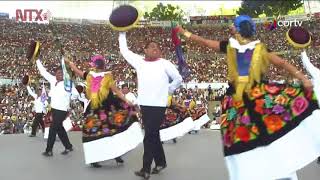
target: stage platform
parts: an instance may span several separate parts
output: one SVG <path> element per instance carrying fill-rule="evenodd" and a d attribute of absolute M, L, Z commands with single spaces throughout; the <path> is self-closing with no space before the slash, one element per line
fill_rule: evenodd
<path fill-rule="evenodd" d="M 47 142 L 39 134 L 38 137 L 30 138 L 26 134 L 14 135 L 6 135 L 0 136 L 0 180 L 82 180 L 140 180 L 139 177 L 134 176 L 133 172 L 141 168 L 142 164 L 142 156 L 143 150 L 141 145 L 124 156 L 125 164 L 118 166 L 115 161 L 107 161 L 103 163 L 103 167 L 99 169 L 94 169 L 84 164 L 83 151 L 81 141 L 81 134 L 78 132 L 70 132 L 69 136 L 74 147 L 75 151 L 65 156 L 59 154 L 63 149 L 61 142 L 57 141 L 54 148 L 54 156 L 47 158 L 41 155 L 45 148 Z M 167 158 L 168 168 L 160 174 L 151 176 L 150 180 L 228 180 L 228 174 L 224 163 L 220 138 L 220 132 L 217 130 L 202 130 L 197 134 L 189 134 L 178 140 L 177 145 L 167 141 L 164 145 Z M 315 161 L 303 169 L 298 172 L 299 180 L 320 180 L 320 167 Z M 297 154 L 297 156 L 303 156 L 303 154 Z"/>

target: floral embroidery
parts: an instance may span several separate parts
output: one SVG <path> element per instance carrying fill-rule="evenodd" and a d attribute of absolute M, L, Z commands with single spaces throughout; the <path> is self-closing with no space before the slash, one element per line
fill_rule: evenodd
<path fill-rule="evenodd" d="M 233 104 L 233 106 L 237 108 L 237 109 L 244 106 L 244 105 L 243 101 L 234 101 Z"/>
<path fill-rule="evenodd" d="M 232 139 L 231 132 L 229 131 L 225 133 L 223 139 L 224 144 L 228 147 L 230 147 L 232 144 Z"/>
<path fill-rule="evenodd" d="M 259 132 L 257 126 L 253 126 L 252 125 L 251 130 L 254 134 L 259 134 Z"/>
<path fill-rule="evenodd" d="M 269 95 L 265 95 L 265 107 L 268 108 L 272 108 L 273 104 L 273 102 L 270 96 Z"/>
<path fill-rule="evenodd" d="M 250 122 L 250 117 L 248 116 L 243 116 L 240 118 L 240 122 L 246 125 L 248 125 Z"/>
<path fill-rule="evenodd" d="M 276 114 L 280 114 L 284 112 L 285 110 L 283 106 L 279 105 L 275 105 L 273 108 L 272 112 L 274 112 Z"/>
<path fill-rule="evenodd" d="M 278 94 L 281 89 L 279 87 L 275 85 L 265 85 L 264 88 L 265 86 L 265 90 L 271 94 Z"/>
<path fill-rule="evenodd" d="M 263 107 L 264 109 L 265 100 L 263 99 L 257 99 L 255 102 L 256 106 L 255 107 L 255 111 L 261 114 L 265 113 L 264 112 L 264 110 Z"/>
<path fill-rule="evenodd" d="M 248 142 L 250 139 L 250 133 L 246 127 L 242 126 L 241 126 L 236 129 L 236 133 L 235 133 L 238 138 L 240 138 L 241 141 Z"/>
<path fill-rule="evenodd" d="M 253 88 L 251 92 L 251 96 L 255 98 L 258 98 L 262 96 L 263 94 L 264 96 L 264 94 L 260 87 L 257 86 Z"/>
<path fill-rule="evenodd" d="M 261 83 L 252 88 L 251 92 L 248 93 L 248 101 L 233 101 L 232 95 L 225 97 L 222 104 L 226 109 L 223 108 L 223 114 L 221 117 L 221 128 L 223 140 L 225 147 L 232 147 L 234 144 L 251 142 L 264 137 L 268 142 L 268 137 L 262 136 L 259 132 L 266 131 L 268 135 L 274 135 L 281 131 L 287 125 L 291 124 L 291 121 L 298 121 L 300 116 L 309 106 L 309 101 L 315 97 L 314 92 L 302 91 L 300 86 L 292 86 L 269 84 L 265 84 Z M 264 123 L 262 124 L 257 124 L 258 120 Z M 243 102 L 249 103 L 247 105 Z"/>
<path fill-rule="evenodd" d="M 237 112 L 235 108 L 231 108 L 230 110 L 229 108 L 227 115 L 228 115 L 227 120 L 229 120 L 229 121 L 235 118 L 237 114 Z"/>
<path fill-rule="evenodd" d="M 264 117 L 264 122 L 266 126 L 268 131 L 273 133 L 274 132 L 278 131 L 279 130 L 283 127 L 282 119 L 281 116 L 277 115 L 269 115 Z"/>
<path fill-rule="evenodd" d="M 289 112 L 285 112 L 283 115 L 283 120 L 287 122 L 290 121 L 292 117 Z"/>
<path fill-rule="evenodd" d="M 298 97 L 296 98 L 295 98 L 291 105 L 291 108 L 294 115 L 297 116 L 304 112 L 307 108 L 309 104 L 307 100 L 305 99 L 307 98 L 302 97 Z"/>
<path fill-rule="evenodd" d="M 277 96 L 276 97 L 274 102 L 281 105 L 287 105 L 288 101 L 289 101 L 288 97 L 285 96 L 281 94 Z"/>
<path fill-rule="evenodd" d="M 299 93 L 300 89 L 298 88 L 291 87 L 287 87 L 284 91 L 285 93 L 292 97 L 294 97 Z"/>
<path fill-rule="evenodd" d="M 110 136 L 115 134 L 119 132 L 119 128 L 120 126 L 123 130 L 124 129 L 134 121 L 136 120 L 135 115 L 132 114 L 130 109 L 123 109 L 111 111 L 108 111 L 108 114 L 106 114 L 107 110 L 101 109 L 97 112 L 93 111 L 92 110 L 90 114 L 88 114 L 83 126 L 83 137 L 86 138 L 92 137 L 93 138 L 100 138 L 97 136 Z"/>

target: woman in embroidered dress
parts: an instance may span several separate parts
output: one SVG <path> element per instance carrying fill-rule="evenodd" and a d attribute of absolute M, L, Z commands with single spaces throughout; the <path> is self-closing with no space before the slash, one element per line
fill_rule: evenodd
<path fill-rule="evenodd" d="M 266 46 L 258 40 L 254 41 L 254 36 L 256 29 L 255 25 L 250 17 L 242 14 L 235 19 L 233 29 L 235 33 L 234 38 L 230 38 L 229 41 L 218 41 L 205 39 L 189 32 L 178 26 L 179 32 L 189 39 L 216 50 L 227 54 L 229 88 L 222 102 L 223 108 L 223 113 L 221 126 L 221 130 L 225 159 L 229 174 L 230 180 L 267 180 L 283 178 L 297 179 L 296 171 L 305 166 L 317 158 L 320 153 L 320 122 L 316 119 L 320 116 L 320 112 L 315 95 L 312 91 L 312 84 L 310 80 L 306 78 L 304 74 L 299 71 L 285 60 L 279 57 L 274 53 L 268 51 Z M 294 77 L 302 81 L 303 86 L 297 85 L 269 83 L 261 79 L 268 69 L 269 63 L 273 64 L 278 67 L 284 69 Z M 303 156 L 297 155 L 303 153 Z"/>
<path fill-rule="evenodd" d="M 94 55 L 91 60 L 91 64 L 94 70 L 88 72 L 84 72 L 78 69 L 77 66 L 70 61 L 67 62 L 71 68 L 77 75 L 85 80 L 87 84 L 86 92 L 86 96 L 90 102 L 90 103 L 85 111 L 85 116 L 86 118 L 83 125 L 83 142 L 86 165 L 90 163 L 92 167 L 98 168 L 102 166 L 98 162 L 115 158 L 117 163 L 124 163 L 120 156 L 133 149 L 140 143 L 142 142 L 142 135 L 140 126 L 135 115 L 132 110 L 132 103 L 126 99 L 122 92 L 117 88 L 112 76 L 111 72 L 105 71 L 105 60 L 103 56 L 99 55 Z"/>
<path fill-rule="evenodd" d="M 162 123 L 160 127 L 160 135 L 162 135 L 161 142 L 165 141 L 170 140 L 172 139 L 173 143 L 177 143 L 177 138 L 180 137 L 189 131 L 192 127 L 192 124 L 188 129 L 188 127 L 181 124 L 181 126 L 177 124 L 181 123 L 189 117 L 190 117 L 187 108 L 180 107 L 177 103 L 174 96 L 169 94 L 168 98 L 168 102 L 167 107 L 165 114 L 165 118 Z M 169 128 L 176 132 L 178 131 L 182 132 L 178 134 L 179 135 L 173 134 L 170 138 L 170 133 L 168 133 L 167 128 Z M 186 129 L 180 129 L 183 125 Z M 174 126 L 177 125 L 179 126 Z"/>
<path fill-rule="evenodd" d="M 208 123 L 210 119 L 208 115 L 205 107 L 200 105 L 197 105 L 196 100 L 189 95 L 188 94 L 187 98 L 184 103 L 185 103 L 185 106 L 188 107 L 188 111 L 194 122 L 194 126 L 193 130 L 189 133 L 190 135 L 192 131 L 193 132 L 197 134 L 201 127 Z"/>

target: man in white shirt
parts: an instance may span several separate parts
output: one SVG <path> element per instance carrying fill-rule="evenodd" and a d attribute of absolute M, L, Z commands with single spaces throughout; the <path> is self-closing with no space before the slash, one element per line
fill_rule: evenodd
<path fill-rule="evenodd" d="M 34 105 L 33 109 L 35 112 L 36 113 L 35 118 L 32 125 L 32 131 L 29 137 L 34 137 L 36 136 L 36 132 L 39 125 L 40 123 L 43 132 L 44 134 L 45 124 L 44 126 L 43 116 L 45 112 L 46 114 L 46 108 L 48 104 L 49 103 L 45 100 L 42 100 L 41 95 L 41 89 L 38 90 L 38 94 L 37 94 L 31 90 L 30 86 L 27 86 L 27 90 L 29 94 L 30 95 L 34 98 L 33 105 Z"/>
<path fill-rule="evenodd" d="M 69 140 L 68 136 L 64 127 L 63 126 L 63 122 L 66 118 L 68 110 L 70 106 L 70 99 L 77 99 L 79 95 L 73 83 L 72 87 L 71 92 L 67 92 L 64 87 L 62 67 L 55 69 L 55 76 L 48 73 L 41 63 L 42 62 L 38 59 L 36 63 L 40 73 L 50 84 L 50 90 L 49 95 L 51 98 L 51 104 L 50 102 L 52 113 L 52 118 L 53 120 L 49 132 L 49 136 L 47 142 L 47 146 L 46 150 L 42 154 L 45 156 L 53 156 L 52 150 L 56 139 L 56 135 L 57 133 L 61 141 L 65 148 L 65 149 L 61 154 L 65 155 L 74 150 Z"/>
<path fill-rule="evenodd" d="M 145 50 L 145 57 L 136 54 L 129 50 L 127 46 L 126 36 L 125 32 L 121 32 L 119 38 L 120 52 L 129 64 L 133 66 L 137 73 L 138 83 L 138 103 L 140 106 L 145 131 L 144 144 L 143 167 L 140 171 L 136 171 L 135 175 L 148 179 L 150 178 L 151 166 L 153 159 L 155 162 L 156 167 L 152 169 L 152 174 L 157 174 L 167 166 L 164 152 L 160 138 L 159 129 L 160 131 L 160 126 L 165 117 L 165 113 L 169 92 L 173 93 L 175 89 L 179 87 L 182 82 L 182 78 L 175 66 L 169 61 L 161 58 L 162 54 L 158 44 L 150 42 Z M 171 79 L 171 83 L 169 83 L 169 79 Z"/>
<path fill-rule="evenodd" d="M 138 103 L 137 104 L 137 99 L 135 95 L 131 92 L 129 90 L 128 84 L 123 84 L 122 87 L 122 92 L 125 96 L 125 98 L 129 100 L 132 104 L 137 105 Z"/>

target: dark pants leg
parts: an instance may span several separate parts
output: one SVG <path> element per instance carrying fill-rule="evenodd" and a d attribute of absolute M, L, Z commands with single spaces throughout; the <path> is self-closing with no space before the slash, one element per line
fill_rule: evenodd
<path fill-rule="evenodd" d="M 150 173 L 151 169 L 152 162 L 154 159 L 156 166 L 162 166 L 166 165 L 166 160 L 164 152 L 160 138 L 160 132 L 159 134 L 160 126 L 165 117 L 165 112 L 166 108 L 164 107 L 159 107 L 141 106 L 141 108 L 142 120 L 144 125 L 145 131 L 145 135 L 143 143 L 144 143 L 143 167 L 142 171 L 149 173 Z"/>
<path fill-rule="evenodd" d="M 48 140 L 47 142 L 47 146 L 46 150 L 47 152 L 52 151 L 55 142 L 56 136 L 57 133 L 62 143 L 66 149 L 68 149 L 72 148 L 72 144 L 71 144 L 67 135 L 66 131 L 63 126 L 63 122 L 65 119 L 67 115 L 67 112 L 54 109 L 52 109 L 52 123 L 50 127 Z"/>
<path fill-rule="evenodd" d="M 32 130 L 31 134 L 33 135 L 37 135 L 36 134 L 37 129 L 40 123 L 41 126 L 43 130 L 44 129 L 43 114 L 44 113 L 36 113 L 35 118 L 32 125 Z"/>

